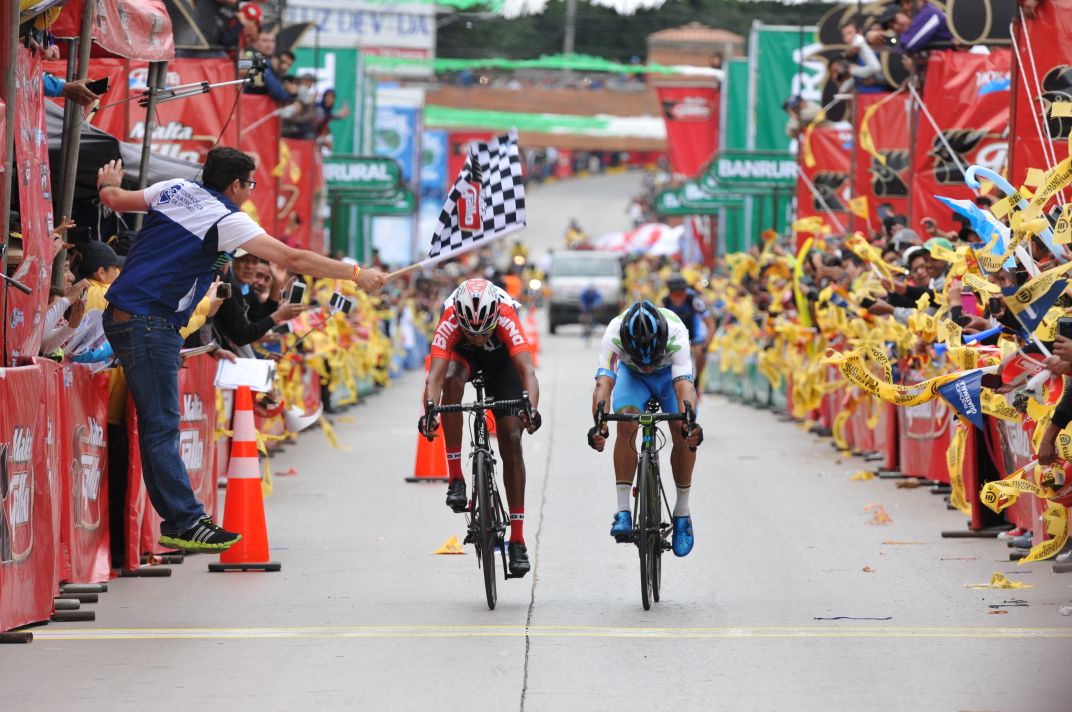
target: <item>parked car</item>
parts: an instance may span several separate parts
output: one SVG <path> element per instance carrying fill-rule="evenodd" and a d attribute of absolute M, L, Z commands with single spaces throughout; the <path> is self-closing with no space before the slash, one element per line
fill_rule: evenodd
<path fill-rule="evenodd" d="M 553 335 L 559 325 L 580 323 L 580 296 L 590 285 L 599 292 L 601 299 L 595 311 L 595 322 L 606 324 L 620 312 L 623 294 L 621 261 L 617 253 L 586 250 L 555 251 L 548 275 L 548 285 L 550 289 L 549 316 L 549 329 Z"/>

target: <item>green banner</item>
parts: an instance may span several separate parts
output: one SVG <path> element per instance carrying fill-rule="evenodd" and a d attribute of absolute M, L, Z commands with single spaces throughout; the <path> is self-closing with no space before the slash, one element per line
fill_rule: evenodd
<path fill-rule="evenodd" d="M 745 58 L 735 58 L 728 61 L 726 80 L 723 84 L 722 106 L 725 112 L 721 147 L 729 149 L 743 149 L 747 147 L 748 117 L 748 96 L 749 60 Z"/>
<path fill-rule="evenodd" d="M 388 216 L 405 216 L 410 215 L 416 211 L 416 195 L 408 189 L 400 188 L 390 193 L 377 195 L 348 192 L 333 193 L 331 197 L 333 203 L 345 209 L 354 206 L 358 207 L 361 213 L 365 215 Z"/>
<path fill-rule="evenodd" d="M 813 101 L 821 101 L 818 89 L 824 70 L 822 65 L 803 60 L 811 44 L 815 42 L 814 27 L 772 27 L 756 26 L 751 41 L 753 82 L 751 119 L 754 133 L 750 137 L 748 147 L 757 150 L 786 151 L 791 145 L 785 129 L 788 116 L 782 107 L 791 95 L 800 94 Z"/>
<path fill-rule="evenodd" d="M 438 58 L 432 59 L 406 57 L 366 56 L 366 67 L 381 70 L 402 67 L 418 67 L 431 69 L 437 72 L 449 72 L 470 69 L 490 69 L 513 70 L 523 69 L 568 70 L 630 74 L 692 75 L 703 74 L 694 67 L 682 66 L 669 66 L 657 64 L 625 64 L 594 56 L 577 54 L 561 54 L 557 55 L 544 55 L 537 59 L 514 60 L 500 57 L 475 59 Z M 717 76 L 712 72 L 706 72 L 711 76 Z"/>
<path fill-rule="evenodd" d="M 796 184 L 797 168 L 796 158 L 787 152 L 767 152 L 732 150 L 718 152 L 700 179 L 700 183 L 705 190 L 712 191 L 721 188 L 745 189 L 762 192 L 769 188 L 793 190 Z"/>
<path fill-rule="evenodd" d="M 673 216 L 700 215 L 719 213 L 728 208 L 743 208 L 743 196 L 720 191 L 710 192 L 694 181 L 689 181 L 678 187 L 662 190 L 656 195 L 655 212 L 659 215 Z"/>
<path fill-rule="evenodd" d="M 346 154 L 361 150 L 354 142 L 355 124 L 361 102 L 357 94 L 357 81 L 358 51 L 354 49 L 317 49 L 306 47 L 300 47 L 295 50 L 296 60 L 292 73 L 298 75 L 304 70 L 315 69 L 318 79 L 318 95 L 330 88 L 336 90 L 336 110 L 340 111 L 345 106 L 349 112 L 349 116 L 331 121 L 329 126 L 332 136 L 334 151 Z M 306 41 L 312 41 L 314 33 L 308 31 Z"/>
<path fill-rule="evenodd" d="M 334 192 L 341 191 L 369 194 L 392 193 L 402 182 L 401 170 L 397 162 L 392 159 L 375 156 L 357 156 L 341 155 L 336 153 L 324 159 L 324 177 L 330 191 Z"/>

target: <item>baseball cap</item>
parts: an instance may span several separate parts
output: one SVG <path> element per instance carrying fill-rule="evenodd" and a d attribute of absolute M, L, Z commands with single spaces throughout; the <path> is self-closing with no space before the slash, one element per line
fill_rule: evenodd
<path fill-rule="evenodd" d="M 948 239 L 941 237 L 935 237 L 927 240 L 924 244 L 928 251 L 933 253 L 934 249 L 934 246 L 939 246 L 948 250 L 952 251 L 955 249 L 952 243 Z"/>
<path fill-rule="evenodd" d="M 118 256 L 112 248 L 104 242 L 96 241 L 92 241 L 79 245 L 77 249 L 81 256 L 81 260 L 78 266 L 78 270 L 80 278 L 86 278 L 101 268 L 114 266 L 119 267 L 124 266 L 125 258 Z"/>

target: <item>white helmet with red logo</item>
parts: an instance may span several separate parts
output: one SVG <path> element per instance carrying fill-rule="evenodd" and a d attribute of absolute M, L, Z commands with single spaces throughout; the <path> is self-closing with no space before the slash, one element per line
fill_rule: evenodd
<path fill-rule="evenodd" d="M 484 279 L 477 278 L 467 280 L 459 286 L 454 295 L 454 307 L 459 326 L 464 330 L 472 334 L 489 334 L 496 326 L 501 304 L 498 287 Z"/>

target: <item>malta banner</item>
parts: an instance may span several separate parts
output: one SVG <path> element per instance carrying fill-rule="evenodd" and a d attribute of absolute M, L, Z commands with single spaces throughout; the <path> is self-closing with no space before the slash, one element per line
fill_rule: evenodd
<path fill-rule="evenodd" d="M 52 598 L 57 594 L 55 576 L 54 522 L 52 518 L 46 448 L 46 434 L 38 428 L 42 388 L 42 371 L 35 366 L 0 370 L 0 400 L 4 405 L 0 410 L 0 632 L 32 622 L 47 621 L 51 614 Z"/>
<path fill-rule="evenodd" d="M 940 195 L 956 199 L 972 199 L 976 194 L 964 184 L 962 168 L 980 164 L 1001 174 L 1005 166 L 1009 142 L 1008 129 L 1009 124 L 1011 51 L 1003 48 L 994 48 L 986 55 L 947 50 L 931 52 L 927 67 L 927 79 L 922 99 L 941 131 L 940 135 L 921 110 L 918 114 L 912 176 L 912 226 L 917 226 L 923 217 L 934 218 L 939 228 L 946 231 L 960 228 L 949 209 L 933 196 Z"/>
<path fill-rule="evenodd" d="M 277 236 L 284 225 L 277 224 L 278 206 L 277 202 L 278 182 L 276 168 L 279 164 L 280 119 L 276 112 L 279 105 L 268 95 L 243 94 L 240 101 L 240 137 L 239 148 L 253 157 L 256 163 L 256 169 L 253 175 L 256 185 L 248 204 L 240 207 L 254 218 L 270 235 Z"/>
<path fill-rule="evenodd" d="M 910 98 L 906 91 L 899 94 L 860 94 L 856 95 L 855 134 L 857 139 L 855 147 L 856 173 L 854 180 L 855 197 L 866 197 L 865 209 L 852 211 L 857 218 L 854 229 L 864 230 L 868 226 L 877 227 L 887 215 L 908 215 L 909 125 Z"/>
<path fill-rule="evenodd" d="M 797 180 L 797 223 L 794 228 L 797 233 L 807 232 L 818 236 L 824 226 L 831 231 L 838 231 L 830 216 L 831 212 L 846 230 L 850 224 L 849 203 L 852 197 L 851 170 L 852 131 L 832 125 L 820 125 L 809 130 L 803 135 L 800 155 L 799 176 Z"/>
<path fill-rule="evenodd" d="M 109 373 L 103 372 L 93 374 L 87 366 L 73 364 L 63 366 L 61 400 L 64 415 L 60 435 L 64 466 L 64 525 L 61 534 L 67 560 L 66 580 L 78 583 L 108 582 L 111 569 L 107 467 L 107 416 Z"/>
<path fill-rule="evenodd" d="M 702 167 L 718 149 L 720 105 L 721 92 L 717 87 L 657 86 L 656 91 L 666 127 L 670 161 L 674 172 L 692 178 L 698 175 Z"/>
<path fill-rule="evenodd" d="M 17 95 L 15 113 L 18 118 L 15 128 L 15 157 L 21 226 L 22 257 L 12 276 L 32 289 L 28 296 L 17 289 L 9 289 L 6 315 L 8 365 L 15 365 L 20 357 L 36 357 L 41 347 L 42 323 L 47 305 L 52 261 L 52 248 L 50 236 L 53 225 L 51 182 L 43 101 L 40 55 L 20 47 L 16 72 Z M 12 266 L 16 262 L 9 257 L 8 264 Z"/>
<path fill-rule="evenodd" d="M 1014 187 L 1022 187 L 1030 168 L 1047 170 L 1068 156 L 1068 139 L 1072 131 L 1072 117 L 1051 116 L 1050 109 L 1054 103 L 1072 101 L 1072 43 L 1055 39 L 1072 36 L 1072 0 L 1048 0 L 1037 7 L 1035 19 L 1015 24 L 1016 46 L 1020 49 L 1016 57 L 1013 83 L 1013 111 L 1011 133 L 1017 139 L 1011 143 L 1008 178 Z"/>
<path fill-rule="evenodd" d="M 216 144 L 235 146 L 239 145 L 238 122 L 234 114 L 236 110 L 236 94 L 242 90 L 239 85 L 214 89 L 205 94 L 157 104 L 152 140 L 152 152 L 175 158 L 203 163 L 208 150 Z M 215 84 L 236 79 L 234 63 L 226 59 L 194 59 L 184 58 L 168 63 L 165 85 L 171 87 L 195 83 Z M 135 102 L 130 102 L 127 141 L 137 144 L 144 142 L 146 109 Z M 147 88 L 148 65 L 141 63 L 132 63 L 129 79 L 130 94 L 138 95 Z"/>

